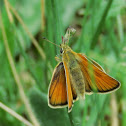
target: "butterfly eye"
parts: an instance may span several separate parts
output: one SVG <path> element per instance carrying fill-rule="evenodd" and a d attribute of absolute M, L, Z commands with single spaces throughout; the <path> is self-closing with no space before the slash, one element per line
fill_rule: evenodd
<path fill-rule="evenodd" d="M 63 53 L 63 49 L 61 47 L 60 51 L 61 55 Z"/>

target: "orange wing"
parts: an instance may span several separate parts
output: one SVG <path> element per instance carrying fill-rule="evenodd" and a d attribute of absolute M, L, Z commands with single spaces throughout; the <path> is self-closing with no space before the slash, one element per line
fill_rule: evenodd
<path fill-rule="evenodd" d="M 79 54 L 78 54 L 80 58 L 80 60 L 78 61 L 80 65 L 82 71 L 85 79 L 85 89 L 87 93 L 93 92 L 102 93 L 108 93 L 120 87 L 120 83 L 116 80 L 105 73 L 104 70 L 99 64 L 92 60 L 89 60 L 85 55 Z"/>
<path fill-rule="evenodd" d="M 67 88 L 67 92 L 68 106 L 68 111 L 69 113 L 72 109 L 73 100 L 72 89 L 71 82 L 68 69 L 66 63 L 64 61 L 65 72 L 66 78 Z"/>
<path fill-rule="evenodd" d="M 52 107 L 56 108 L 59 107 L 64 107 L 62 106 L 67 105 L 67 95 L 66 84 L 65 73 L 63 64 L 62 62 L 58 64 L 55 69 L 53 75 L 50 85 L 48 95 L 49 93 L 49 106 Z"/>
<path fill-rule="evenodd" d="M 60 108 L 64 107 L 68 105 L 67 94 L 66 81 L 64 67 L 62 62 L 58 64 L 55 69 L 53 75 L 50 85 L 48 93 L 49 98 L 48 103 L 49 106 L 53 108 Z M 77 96 L 77 95 L 73 87 L 71 88 L 72 90 L 72 95 L 74 100 L 76 100 Z"/>

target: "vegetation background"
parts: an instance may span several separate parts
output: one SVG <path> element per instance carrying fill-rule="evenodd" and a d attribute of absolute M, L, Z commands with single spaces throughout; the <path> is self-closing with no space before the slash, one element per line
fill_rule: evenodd
<path fill-rule="evenodd" d="M 126 54 L 126 0 L 61 0 L 63 1 L 55 0 L 0 0 L 0 126 L 25 126 L 23 125 L 36 126 L 126 126 Z M 105 69 L 107 73 L 121 82 L 121 88 L 117 91 L 113 93 L 105 95 L 99 95 L 95 94 L 88 96 L 87 94 L 85 100 L 75 102 L 72 112 L 69 115 L 66 108 L 53 110 L 47 106 L 47 95 L 49 83 L 52 75 L 53 70 L 57 63 L 55 60 L 55 56 L 59 54 L 59 48 L 47 42 L 42 39 L 43 36 L 56 43 L 57 44 L 61 44 L 61 36 L 64 36 L 66 30 L 70 25 L 78 31 L 70 41 L 69 46 L 76 52 L 85 54 L 96 61 Z M 20 115 L 16 115 L 17 112 Z"/>

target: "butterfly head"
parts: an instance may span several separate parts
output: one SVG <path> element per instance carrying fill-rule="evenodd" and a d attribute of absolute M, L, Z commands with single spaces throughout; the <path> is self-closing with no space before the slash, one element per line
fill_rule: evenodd
<path fill-rule="evenodd" d="M 62 42 L 62 44 L 60 44 L 60 51 L 61 55 L 65 53 L 70 50 L 72 49 L 69 47 L 67 42 Z"/>

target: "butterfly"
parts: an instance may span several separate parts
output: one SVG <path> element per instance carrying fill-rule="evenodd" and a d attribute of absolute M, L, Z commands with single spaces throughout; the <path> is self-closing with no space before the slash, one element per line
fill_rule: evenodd
<path fill-rule="evenodd" d="M 75 100 L 76 102 L 79 98 L 83 99 L 85 98 L 85 94 L 100 93 L 109 93 L 116 90 L 120 87 L 120 82 L 108 75 L 104 70 L 98 63 L 93 60 L 88 58 L 86 55 L 79 53 L 74 52 L 68 45 L 69 38 L 71 32 L 70 30 L 72 29 L 68 29 L 69 34 L 63 38 L 62 39 L 62 43 L 60 46 L 61 60 L 57 65 L 54 70 L 51 81 L 49 86 L 48 93 L 48 105 L 52 108 L 59 108 L 68 107 L 68 111 L 69 113 L 72 109 L 72 107 Z"/>

